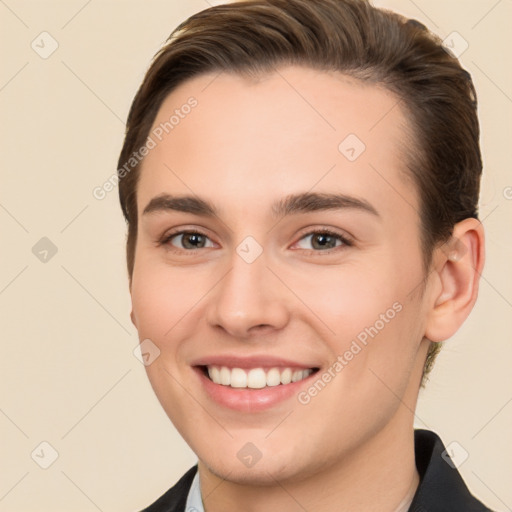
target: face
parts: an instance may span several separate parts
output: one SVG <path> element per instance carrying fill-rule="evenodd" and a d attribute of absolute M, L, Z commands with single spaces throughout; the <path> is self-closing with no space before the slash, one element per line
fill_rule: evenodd
<path fill-rule="evenodd" d="M 266 482 L 271 478 L 298 479 L 342 462 L 385 431 L 412 428 L 412 416 L 428 342 L 423 337 L 430 296 L 420 288 L 423 279 L 418 194 L 406 174 L 401 145 L 407 142 L 408 123 L 395 95 L 373 85 L 365 85 L 338 74 L 286 66 L 255 81 L 229 74 L 208 74 L 190 80 L 171 93 L 161 107 L 151 133 L 154 144 L 143 162 L 137 194 L 139 224 L 131 289 L 133 309 L 132 318 L 142 340 L 148 339 L 156 358 L 145 369 L 164 410 L 203 464 L 216 474 L 237 481 Z"/>

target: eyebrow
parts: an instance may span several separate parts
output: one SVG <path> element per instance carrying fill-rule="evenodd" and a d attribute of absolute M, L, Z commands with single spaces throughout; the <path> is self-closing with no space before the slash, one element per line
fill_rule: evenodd
<path fill-rule="evenodd" d="M 362 211 L 380 217 L 379 213 L 369 202 L 364 199 L 342 194 L 305 192 L 307 193 L 292 194 L 274 203 L 271 208 L 273 216 L 282 217 L 302 213 L 331 210 L 352 209 Z M 157 212 L 176 211 L 208 217 L 214 217 L 218 215 L 216 207 L 207 200 L 193 196 L 173 196 L 166 193 L 152 198 L 143 211 L 143 215 Z"/>

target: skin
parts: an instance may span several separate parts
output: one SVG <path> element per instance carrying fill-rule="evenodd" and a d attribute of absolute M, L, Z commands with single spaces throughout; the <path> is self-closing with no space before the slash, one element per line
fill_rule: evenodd
<path fill-rule="evenodd" d="M 321 72 L 303 67 L 287 66 L 253 80 L 226 73 L 198 76 L 184 83 L 167 97 L 156 118 L 155 128 L 193 95 L 199 103 L 144 159 L 137 194 L 139 222 L 133 275 L 131 281 L 132 319 L 141 340 L 149 338 L 158 346 L 161 355 L 146 369 L 152 386 L 171 421 L 198 457 L 203 503 L 207 512 L 284 510 L 333 511 L 373 511 L 377 502 L 381 511 L 406 510 L 419 482 L 414 460 L 413 418 L 429 340 L 445 341 L 460 327 L 475 303 L 484 258 L 482 225 L 475 219 L 466 219 L 455 226 L 454 235 L 459 244 L 434 250 L 432 271 L 424 277 L 420 244 L 419 197 L 407 175 L 399 144 L 410 143 L 407 117 L 393 94 L 374 85 L 366 85 L 337 73 Z M 265 411 L 242 413 L 216 404 L 206 394 L 190 364 L 199 357 L 220 354 L 250 355 L 263 353 L 309 363 L 325 371 L 365 328 L 372 325 L 397 301 L 403 309 L 305 406 L 295 396 Z M 379 215 L 352 208 L 299 213 L 276 219 L 271 212 L 272 203 L 291 194 L 304 192 L 341 193 L 365 200 L 373 206 Z M 149 201 L 162 193 L 199 196 L 217 207 L 217 216 L 207 217 L 168 209 L 142 214 Z M 205 233 L 204 245 L 192 251 L 180 236 L 159 244 L 172 230 L 186 229 Z M 352 163 L 337 148 L 348 134 L 356 134 L 367 149 Z M 264 249 L 250 265 L 236 253 L 237 246 L 249 235 Z M 351 239 L 351 246 L 336 239 L 331 249 L 320 247 L 308 233 L 321 233 L 324 227 Z M 261 452 L 261 459 L 250 469 L 241 463 L 236 453 L 249 441 Z"/>

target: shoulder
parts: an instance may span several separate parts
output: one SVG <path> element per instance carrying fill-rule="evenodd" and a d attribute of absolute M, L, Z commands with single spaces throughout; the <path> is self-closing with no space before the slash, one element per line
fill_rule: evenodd
<path fill-rule="evenodd" d="M 471 494 L 457 469 L 457 465 L 453 462 L 440 437 L 435 433 L 429 430 L 417 429 L 415 433 L 415 452 L 416 464 L 420 477 L 420 483 L 410 507 L 409 512 L 425 512 L 429 511 L 444 512 L 493 512 Z"/>
<path fill-rule="evenodd" d="M 194 477 L 197 471 L 198 466 L 196 464 L 186 472 L 175 485 L 153 503 L 140 512 L 180 512 L 184 511 L 189 491 Z"/>

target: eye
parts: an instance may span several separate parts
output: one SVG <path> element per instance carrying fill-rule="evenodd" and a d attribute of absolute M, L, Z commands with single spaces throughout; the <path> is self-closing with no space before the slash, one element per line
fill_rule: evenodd
<path fill-rule="evenodd" d="M 310 250 L 312 246 L 314 252 L 333 250 L 338 247 L 347 246 L 351 246 L 352 242 L 339 233 L 329 230 L 324 229 L 320 230 L 314 231 L 308 233 L 301 238 L 297 244 L 301 249 Z"/>
<path fill-rule="evenodd" d="M 198 231 L 181 231 L 179 232 L 171 233 L 162 240 L 161 245 L 170 245 L 182 250 L 192 250 L 205 248 L 214 246 L 208 236 Z"/>

